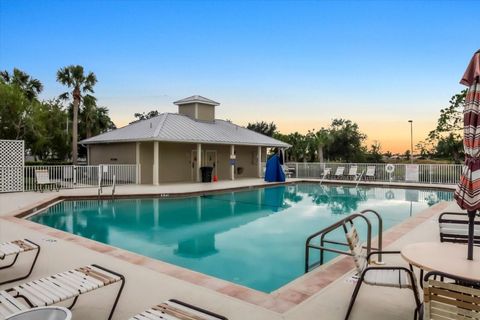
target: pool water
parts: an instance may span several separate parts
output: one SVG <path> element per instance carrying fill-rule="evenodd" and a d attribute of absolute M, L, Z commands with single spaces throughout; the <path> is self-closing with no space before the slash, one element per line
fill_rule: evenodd
<path fill-rule="evenodd" d="M 453 200 L 452 192 L 442 191 L 341 186 L 300 183 L 292 185 L 279 186 L 185 198 L 167 199 L 160 198 L 148 199 L 63 201 L 30 218 L 32 221 L 157 259 L 265 292 L 272 292 L 303 274 L 305 240 L 307 236 L 339 220 L 348 214 L 368 208 L 378 211 L 382 216 L 385 230 L 441 200 Z M 338 233 L 332 236 L 345 242 L 344 234 Z M 365 226 L 358 226 L 360 234 L 365 231 Z M 326 260 L 332 259 L 336 255 L 326 254 Z M 377 233 L 375 220 L 372 233 Z"/>

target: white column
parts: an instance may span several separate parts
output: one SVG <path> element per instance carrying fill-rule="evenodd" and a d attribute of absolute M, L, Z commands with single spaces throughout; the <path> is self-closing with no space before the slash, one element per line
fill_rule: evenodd
<path fill-rule="evenodd" d="M 203 163 L 202 165 L 201 148 L 201 144 L 197 144 L 197 166 L 196 170 L 197 182 L 201 182 L 201 174 L 200 167 L 202 167 Z"/>
<path fill-rule="evenodd" d="M 158 141 L 154 141 L 153 162 L 153 184 L 155 185 L 159 185 L 159 143 Z"/>
<path fill-rule="evenodd" d="M 261 163 L 262 157 L 262 147 L 260 146 L 258 146 L 257 157 L 258 174 L 258 177 L 261 178 L 262 176 L 262 167 Z"/>
<path fill-rule="evenodd" d="M 233 160 L 230 165 L 231 169 L 230 175 L 230 179 L 233 180 L 235 179 L 235 165 L 234 163 L 236 158 L 235 153 L 235 147 L 236 146 L 232 145 L 230 147 L 230 160 Z"/>
<path fill-rule="evenodd" d="M 136 142 L 136 182 L 137 184 L 141 184 L 141 172 L 140 161 L 141 163 L 140 154 L 140 142 Z"/>
<path fill-rule="evenodd" d="M 91 165 L 90 160 L 90 145 L 87 145 L 87 164 L 90 165 Z"/>

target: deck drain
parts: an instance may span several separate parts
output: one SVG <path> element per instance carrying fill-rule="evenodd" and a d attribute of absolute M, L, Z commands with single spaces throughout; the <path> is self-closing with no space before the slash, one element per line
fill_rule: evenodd
<path fill-rule="evenodd" d="M 346 283 L 355 284 L 358 282 L 358 276 L 356 275 L 352 275 L 354 276 L 351 276 L 345 279 L 345 281 Z"/>

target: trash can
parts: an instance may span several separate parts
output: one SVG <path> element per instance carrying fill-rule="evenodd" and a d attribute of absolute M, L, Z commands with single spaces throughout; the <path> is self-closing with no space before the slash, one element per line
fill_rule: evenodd
<path fill-rule="evenodd" d="M 201 167 L 200 170 L 201 170 L 202 182 L 212 182 L 212 177 L 213 167 Z"/>

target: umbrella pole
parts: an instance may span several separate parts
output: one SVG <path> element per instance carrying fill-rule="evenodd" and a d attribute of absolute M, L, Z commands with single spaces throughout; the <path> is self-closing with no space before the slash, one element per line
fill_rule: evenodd
<path fill-rule="evenodd" d="M 473 252 L 474 232 L 474 221 L 476 213 L 476 210 L 472 210 L 474 211 L 468 211 L 469 224 L 468 227 L 468 257 L 467 255 L 468 260 L 473 260 Z"/>

